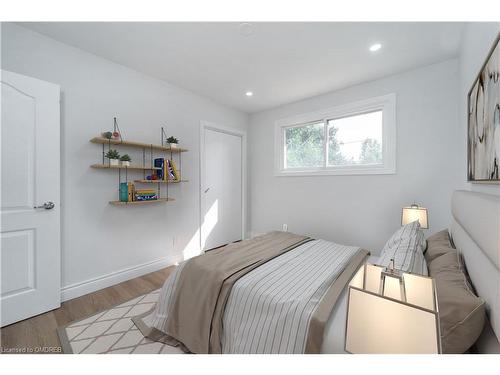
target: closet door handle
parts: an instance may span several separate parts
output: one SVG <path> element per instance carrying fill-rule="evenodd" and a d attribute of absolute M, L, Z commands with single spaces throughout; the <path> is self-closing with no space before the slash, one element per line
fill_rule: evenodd
<path fill-rule="evenodd" d="M 36 209 L 43 209 L 41 208 L 48 210 L 52 209 L 56 206 L 55 205 L 53 202 L 50 201 L 46 202 L 42 205 L 33 207 Z"/>

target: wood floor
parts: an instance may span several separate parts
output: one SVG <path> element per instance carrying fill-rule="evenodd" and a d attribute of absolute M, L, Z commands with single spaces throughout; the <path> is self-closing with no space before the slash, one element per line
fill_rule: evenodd
<path fill-rule="evenodd" d="M 166 279 L 175 267 L 171 266 L 156 272 L 148 274 L 84 296 L 63 302 L 60 308 L 19 322 L 0 329 L 0 345 L 2 353 L 12 353 L 12 348 L 18 348 L 18 352 L 23 352 L 24 348 L 31 349 L 30 352 L 50 351 L 55 352 L 60 352 L 60 343 L 56 332 L 56 328 L 121 303 L 161 287 Z"/>

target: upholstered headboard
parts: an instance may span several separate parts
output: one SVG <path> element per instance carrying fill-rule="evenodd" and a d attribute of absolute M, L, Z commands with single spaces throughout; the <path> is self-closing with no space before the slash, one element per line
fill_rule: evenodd
<path fill-rule="evenodd" d="M 457 249 L 463 255 L 466 267 L 473 284 L 479 296 L 485 300 L 489 320 L 493 331 L 498 341 L 500 341 L 500 196 L 479 193 L 468 191 L 455 191 L 452 198 L 452 220 L 450 228 L 450 233 Z"/>

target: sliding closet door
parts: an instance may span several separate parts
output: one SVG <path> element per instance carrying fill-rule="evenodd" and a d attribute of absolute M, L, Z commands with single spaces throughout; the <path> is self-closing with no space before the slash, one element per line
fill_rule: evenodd
<path fill-rule="evenodd" d="M 32 78 L 9 72 L 1 71 L 1 213 L 1 245 L 0 249 L 1 277 L 1 327 L 44 312 L 60 306 L 60 135 L 59 86 Z"/>
<path fill-rule="evenodd" d="M 244 134 L 226 130 L 212 126 L 207 126 L 202 129 L 202 182 L 201 203 L 202 207 L 201 224 L 201 235 L 202 249 L 209 249 L 242 239 L 243 233 L 243 155 Z"/>

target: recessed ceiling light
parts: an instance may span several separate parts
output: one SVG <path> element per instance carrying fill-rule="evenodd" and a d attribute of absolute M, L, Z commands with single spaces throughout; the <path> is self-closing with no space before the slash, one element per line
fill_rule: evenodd
<path fill-rule="evenodd" d="M 238 26 L 239 32 L 240 34 L 244 36 L 249 36 L 253 34 L 253 27 L 251 23 L 242 23 Z"/>
<path fill-rule="evenodd" d="M 249 97 L 253 96 L 253 92 L 252 91 L 248 91 L 244 94 L 248 97 Z"/>
<path fill-rule="evenodd" d="M 381 49 L 382 45 L 380 43 L 376 43 L 372 45 L 369 48 L 370 51 L 372 52 L 379 51 L 377 50 Z"/>

